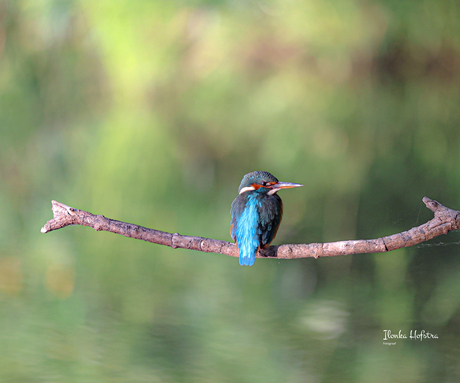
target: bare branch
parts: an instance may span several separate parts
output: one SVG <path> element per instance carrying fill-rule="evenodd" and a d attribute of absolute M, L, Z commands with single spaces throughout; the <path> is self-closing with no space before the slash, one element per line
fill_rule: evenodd
<path fill-rule="evenodd" d="M 353 240 L 325 243 L 297 244 L 288 244 L 270 247 L 261 251 L 256 257 L 263 258 L 294 259 L 312 257 L 316 258 L 320 257 L 393 251 L 400 248 L 413 246 L 454 230 L 460 230 L 460 212 L 446 207 L 434 200 L 424 196 L 423 201 L 427 207 L 434 212 L 434 218 L 426 223 L 403 232 L 377 239 L 361 240 Z M 107 231 L 125 236 L 175 248 L 181 248 L 221 254 L 238 257 L 238 253 L 234 243 L 207 238 L 186 236 L 177 233 L 173 234 L 107 218 L 101 215 L 94 215 L 88 212 L 70 207 L 56 201 L 52 201 L 53 219 L 49 221 L 42 227 L 41 232 L 45 233 L 71 225 L 80 225 L 92 227 L 96 231 Z"/>

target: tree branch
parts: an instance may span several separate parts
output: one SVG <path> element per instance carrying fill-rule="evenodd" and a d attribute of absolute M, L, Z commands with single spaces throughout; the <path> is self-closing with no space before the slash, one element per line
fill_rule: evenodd
<path fill-rule="evenodd" d="M 426 223 L 403 232 L 377 239 L 341 241 L 328 243 L 290 244 L 269 247 L 260 251 L 257 257 L 263 258 L 294 259 L 312 257 L 316 258 L 320 257 L 368 253 L 374 253 L 392 251 L 400 248 L 413 246 L 454 230 L 460 230 L 460 211 L 451 209 L 425 196 L 423 201 L 427 207 L 434 212 L 434 218 Z M 41 232 L 45 233 L 71 225 L 80 225 L 92 227 L 96 231 L 107 231 L 125 236 L 175 248 L 181 248 L 221 254 L 238 257 L 237 249 L 234 243 L 206 238 L 185 236 L 177 233 L 173 234 L 107 218 L 101 215 L 94 215 L 88 212 L 70 207 L 56 201 L 52 201 L 53 219 L 49 221 L 42 227 Z"/>

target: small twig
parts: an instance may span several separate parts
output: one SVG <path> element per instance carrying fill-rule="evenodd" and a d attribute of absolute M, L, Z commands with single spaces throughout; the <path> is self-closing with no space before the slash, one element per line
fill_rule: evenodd
<path fill-rule="evenodd" d="M 270 247 L 261 251 L 256 257 L 263 258 L 296 259 L 300 258 L 332 256 L 356 254 L 385 252 L 395 250 L 400 248 L 413 246 L 454 230 L 460 230 L 460 212 L 446 207 L 434 200 L 424 196 L 423 201 L 427 207 L 434 212 L 434 218 L 426 223 L 403 232 L 377 239 L 361 240 L 353 240 L 325 243 L 297 244 L 288 244 Z M 164 232 L 129 223 L 113 220 L 100 215 L 95 215 L 88 212 L 70 207 L 56 201 L 52 201 L 53 219 L 49 221 L 42 227 L 41 232 L 45 233 L 71 225 L 78 225 L 89 226 L 98 231 L 102 230 L 174 248 L 182 248 L 222 254 L 237 257 L 238 253 L 234 243 L 207 238 L 186 236 Z"/>

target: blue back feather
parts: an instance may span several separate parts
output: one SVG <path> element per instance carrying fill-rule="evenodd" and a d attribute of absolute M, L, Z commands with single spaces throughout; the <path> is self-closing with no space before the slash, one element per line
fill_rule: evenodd
<path fill-rule="evenodd" d="M 237 241 L 239 250 L 239 261 L 240 265 L 252 266 L 255 261 L 255 257 L 257 249 L 260 245 L 259 236 L 257 232 L 259 217 L 259 209 L 261 204 L 255 195 L 249 194 L 242 210 L 238 209 L 235 210 L 232 219 L 233 224 L 232 237 Z"/>

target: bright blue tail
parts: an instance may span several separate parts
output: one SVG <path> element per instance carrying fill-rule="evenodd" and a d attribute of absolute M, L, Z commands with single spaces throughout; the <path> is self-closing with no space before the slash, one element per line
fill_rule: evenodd
<path fill-rule="evenodd" d="M 239 264 L 241 265 L 248 266 L 252 266 L 255 262 L 255 256 L 257 251 L 258 245 L 258 241 L 255 241 L 255 247 L 253 246 L 249 246 L 242 249 L 239 243 Z"/>
<path fill-rule="evenodd" d="M 235 234 L 238 245 L 239 253 L 239 261 L 240 265 L 250 266 L 254 265 L 256 253 L 260 243 L 256 230 L 257 228 L 259 217 L 257 210 L 258 202 L 250 198 L 245 209 L 239 218 Z"/>

